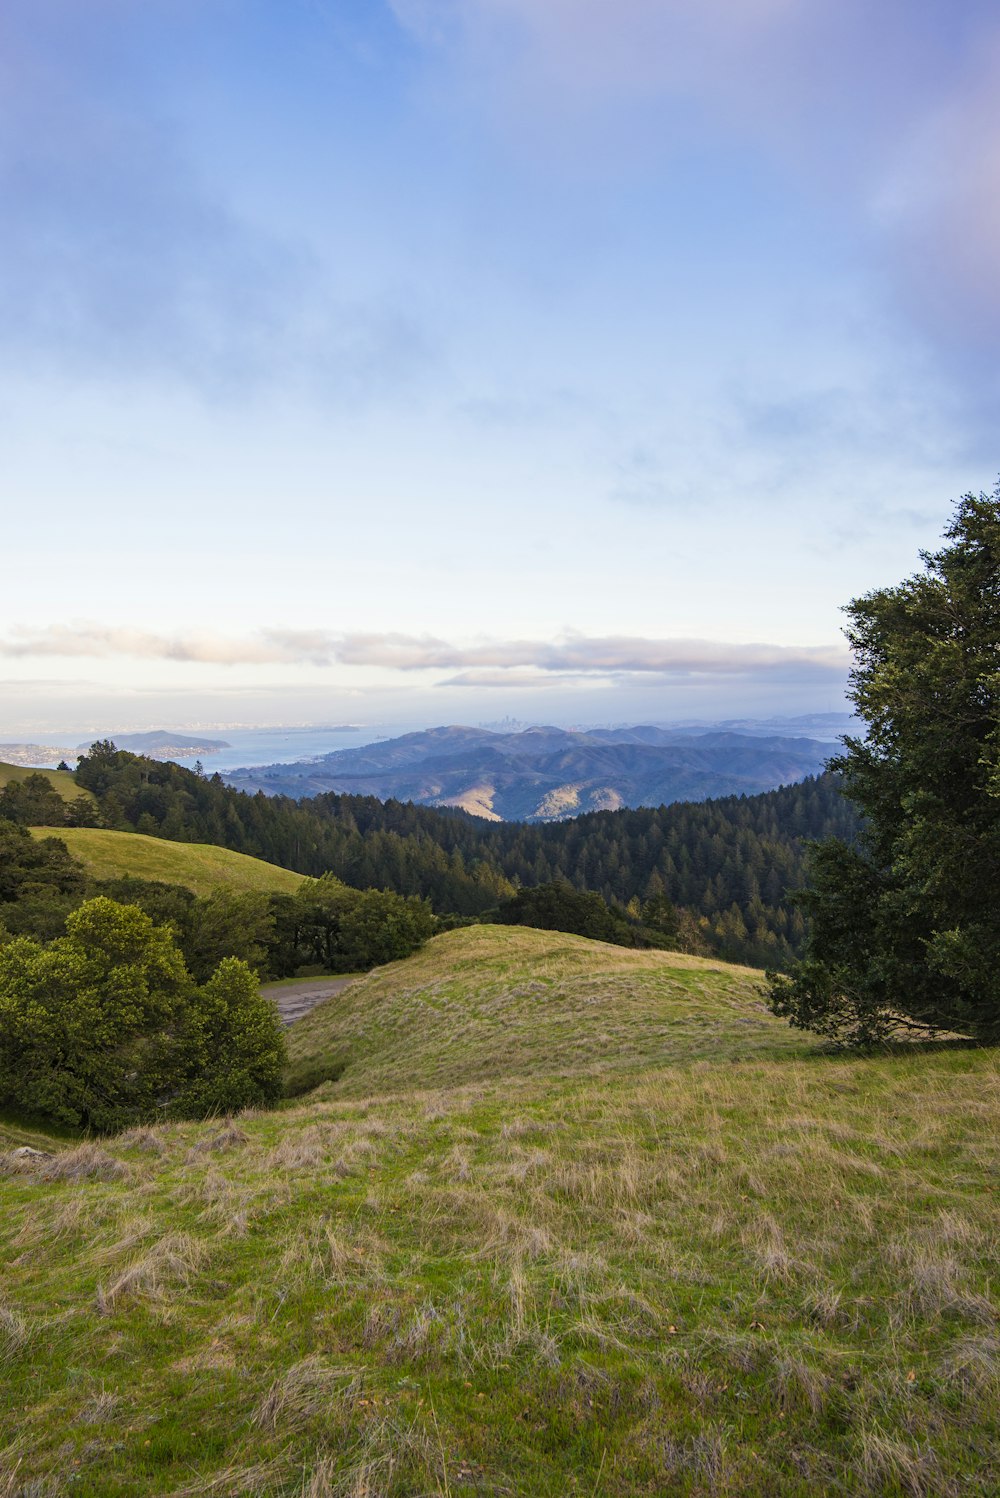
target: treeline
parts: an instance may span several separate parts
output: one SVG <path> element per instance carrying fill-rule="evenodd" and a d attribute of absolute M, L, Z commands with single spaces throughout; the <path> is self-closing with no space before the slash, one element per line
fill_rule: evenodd
<path fill-rule="evenodd" d="M 563 881 L 580 891 L 593 891 L 637 921 L 648 901 L 664 895 L 684 917 L 685 943 L 736 961 L 781 968 L 802 948 L 805 918 L 788 896 L 806 883 L 806 843 L 832 836 L 854 841 L 858 815 L 828 774 L 768 793 L 647 809 L 594 813 L 568 821 L 543 825 L 489 823 L 460 812 L 330 793 L 303 802 L 236 791 L 221 780 L 121 751 L 107 742 L 94 745 L 76 772 L 77 784 L 95 795 L 103 825 L 184 841 L 213 842 L 315 877 L 328 872 L 357 889 L 381 888 L 427 899 L 438 915 L 479 916 L 511 901 L 520 889 Z"/>
<path fill-rule="evenodd" d="M 0 941 L 0 1107 L 74 1128 L 86 1126 L 103 1132 L 162 1117 L 198 1117 L 266 1104 L 280 1096 L 286 1052 L 278 1014 L 260 993 L 255 973 L 236 957 L 226 957 L 201 985 L 192 978 L 169 926 L 158 926 L 138 908 L 101 897 L 85 900 L 68 917 L 64 934 L 44 943 L 29 935 L 5 936 Z"/>
<path fill-rule="evenodd" d="M 330 972 L 356 972 L 411 955 L 432 933 L 437 923 L 426 901 L 385 891 L 352 889 L 331 876 L 305 883 L 292 895 L 219 889 L 200 899 L 184 886 L 128 876 L 103 881 L 91 878 L 58 837 L 33 838 L 24 827 L 0 818 L 0 949 L 12 939 L 30 938 L 43 943 L 59 942 L 68 932 L 75 910 L 96 897 L 139 908 L 160 928 L 169 928 L 192 978 L 204 984 L 225 958 L 238 957 L 262 979 L 294 976 L 301 967 Z"/>

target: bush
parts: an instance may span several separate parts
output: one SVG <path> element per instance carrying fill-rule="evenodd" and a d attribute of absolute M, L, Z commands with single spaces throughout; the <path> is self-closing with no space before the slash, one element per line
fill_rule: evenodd
<path fill-rule="evenodd" d="M 646 944 L 625 917 L 612 911 L 598 893 L 576 890 L 566 882 L 559 880 L 519 890 L 515 896 L 498 907 L 495 918 L 498 924 L 520 925 L 565 932 L 617 944 L 640 945 Z"/>
<path fill-rule="evenodd" d="M 84 902 L 66 921 L 66 935 L 45 946 L 30 937 L 18 937 L 0 946 L 0 1104 L 65 1125 L 111 1130 L 167 1112 L 195 1116 L 211 1109 L 222 1111 L 268 1101 L 279 1095 L 285 1044 L 275 1010 L 259 993 L 255 976 L 238 959 L 225 960 L 202 988 L 196 987 L 169 928 L 156 926 L 142 910 L 101 897 Z"/>

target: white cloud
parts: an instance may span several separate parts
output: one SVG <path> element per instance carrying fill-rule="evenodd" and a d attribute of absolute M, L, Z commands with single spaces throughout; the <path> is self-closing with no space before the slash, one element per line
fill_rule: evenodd
<path fill-rule="evenodd" d="M 464 685 L 524 684 L 527 680 L 648 673 L 659 675 L 737 675 L 804 670 L 813 674 L 843 675 L 849 663 L 843 646 L 788 647 L 763 643 L 730 643 L 693 639 L 655 639 L 625 636 L 568 636 L 558 641 L 522 640 L 454 644 L 434 637 L 399 634 L 337 634 L 325 631 L 267 629 L 243 638 L 196 633 L 174 635 L 82 622 L 76 625 L 55 625 L 41 631 L 17 631 L 0 643 L 0 655 L 11 657 L 76 657 L 107 658 L 116 656 L 226 666 L 247 664 L 369 667 L 401 672 L 462 670 L 471 673 L 452 681 Z"/>

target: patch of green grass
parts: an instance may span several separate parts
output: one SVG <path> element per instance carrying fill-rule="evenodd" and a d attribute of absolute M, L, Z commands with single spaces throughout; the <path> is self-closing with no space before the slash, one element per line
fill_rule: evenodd
<path fill-rule="evenodd" d="M 38 769 L 12 765 L 5 762 L 0 762 L 0 789 L 12 782 L 22 782 L 28 777 L 34 775 L 42 775 L 65 802 L 71 802 L 80 797 L 90 801 L 95 801 L 93 794 L 77 784 L 70 772 L 47 769 Z"/>
<path fill-rule="evenodd" d="M 122 1493 L 490 1493 L 905 1494 L 993 1494 L 997 1435 L 998 1309 L 991 1290 L 997 1220 L 983 1171 L 996 1161 L 996 1062 L 986 1053 L 943 1053 L 858 1062 L 707 1064 L 604 1079 L 454 1088 L 403 1100 L 321 1103 L 234 1124 L 155 1129 L 60 1154 L 58 1171 L 35 1168 L 6 1178 L 0 1240 L 5 1259 L 4 1462 L 30 1492 Z"/>
<path fill-rule="evenodd" d="M 288 1032 L 292 1079 L 299 1068 L 329 1061 L 342 1070 L 336 1095 L 391 1092 L 514 1076 L 569 1076 L 583 1072 L 596 1076 L 679 1060 L 734 1060 L 808 1054 L 818 1046 L 768 1013 L 759 992 L 761 972 L 679 953 L 638 951 L 564 934 L 519 927 L 475 926 L 437 936 L 417 956 L 369 974 L 298 1021 Z"/>
<path fill-rule="evenodd" d="M 292 893 L 301 886 L 303 876 L 252 857 L 208 844 L 180 843 L 136 833 L 87 828 L 31 828 L 35 837 L 57 836 L 65 842 L 71 854 L 82 862 L 93 877 L 106 880 L 127 875 L 184 885 L 200 896 L 206 896 L 218 887 L 278 893 Z"/>
<path fill-rule="evenodd" d="M 991 1050 L 912 1047 L 867 1060 L 830 1057 L 768 1022 L 758 1032 L 752 974 L 720 965 L 596 946 L 553 933 L 455 931 L 416 958 L 360 981 L 290 1032 L 336 1044 L 332 1017 L 340 1006 L 353 1056 L 340 1082 L 279 1113 L 133 1130 L 115 1139 L 53 1148 L 54 1158 L 0 1169 L 0 1494 L 11 1495 L 251 1494 L 316 1498 L 412 1495 L 626 1498 L 639 1494 L 894 1498 L 993 1498 L 1000 1468 L 1000 1312 L 995 1291 L 1000 1069 Z M 465 992 L 487 1037 L 478 1051 L 472 1029 L 440 1060 Z M 697 1046 L 698 1016 L 713 1029 L 711 1047 Z M 359 995 L 376 1037 L 363 1041 Z M 511 1036 L 505 1064 L 492 1032 Z"/>

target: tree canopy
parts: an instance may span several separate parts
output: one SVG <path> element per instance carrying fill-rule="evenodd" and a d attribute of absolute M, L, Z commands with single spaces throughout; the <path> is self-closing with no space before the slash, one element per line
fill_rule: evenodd
<path fill-rule="evenodd" d="M 1000 1038 L 1000 652 L 1000 483 L 992 495 L 965 495 L 958 503 L 942 549 L 922 555 L 924 570 L 894 587 L 879 589 L 849 603 L 847 635 L 855 655 L 850 694 L 868 728 L 866 738 L 849 738 L 835 766 L 863 817 L 863 834 L 854 848 L 835 840 L 817 846 L 812 861 L 813 887 L 803 900 L 813 922 L 804 957 L 788 977 L 771 978 L 771 1006 L 796 1024 L 850 1043 L 870 1043 L 912 1026 L 990 1040 Z"/>
<path fill-rule="evenodd" d="M 85 902 L 66 919 L 66 934 L 45 945 L 28 936 L 17 937 L 0 945 L 0 1104 L 67 1125 L 107 1130 L 166 1113 L 187 1116 L 263 1103 L 280 1095 L 285 1049 L 276 1010 L 260 994 L 256 975 L 239 959 L 226 958 L 203 987 L 195 985 L 169 927 L 159 927 L 139 908 L 100 897 Z"/>
<path fill-rule="evenodd" d="M 758 966 L 781 967 L 801 951 L 805 928 L 803 912 L 789 904 L 786 893 L 804 881 L 806 840 L 838 835 L 850 842 L 858 820 L 853 806 L 840 795 L 839 778 L 828 774 L 757 795 L 590 814 L 551 824 L 490 823 L 451 808 L 434 808 L 330 792 L 298 803 L 285 796 L 250 795 L 225 785 L 218 775 L 202 778 L 176 764 L 153 761 L 99 742 L 80 760 L 75 779 L 96 796 L 104 825 L 184 841 L 215 843 L 315 877 L 328 872 L 357 890 L 374 888 L 426 899 L 437 914 L 464 917 L 492 912 L 522 889 L 566 879 L 576 890 L 597 892 L 609 906 L 630 909 L 664 893 L 678 912 L 683 945 Z"/>

